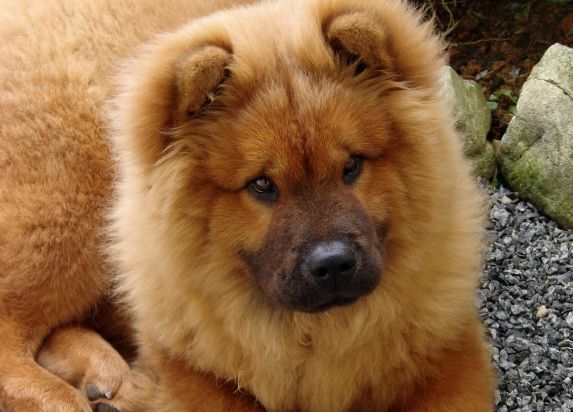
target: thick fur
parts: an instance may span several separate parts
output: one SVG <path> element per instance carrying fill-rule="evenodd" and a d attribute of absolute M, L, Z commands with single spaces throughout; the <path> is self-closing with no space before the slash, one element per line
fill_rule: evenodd
<path fill-rule="evenodd" d="M 149 375 L 139 381 L 110 355 L 98 358 L 119 365 L 106 378 L 90 374 L 99 386 L 111 385 L 118 408 L 160 410 L 247 410 L 252 409 L 317 411 L 370 410 L 485 411 L 493 408 L 493 377 L 473 299 L 480 268 L 482 201 L 474 186 L 439 90 L 444 47 L 416 12 L 398 0 L 328 0 L 264 2 L 189 20 L 225 6 L 225 2 L 66 1 L 34 2 L 6 1 L 2 4 L 0 56 L 1 95 L 0 200 L 0 408 L 4 410 L 89 410 L 89 404 L 72 387 L 40 368 L 33 358 L 50 331 L 100 314 L 115 282 L 102 250 L 107 249 L 119 271 L 117 294 L 129 308 L 140 349 L 136 365 Z M 255 279 L 248 256 L 273 256 L 264 250 L 298 250 L 308 232 L 302 229 L 284 234 L 294 225 L 309 227 L 350 204 L 366 214 L 374 229 L 371 245 L 384 260 L 379 286 L 353 304 L 313 314 L 286 309 L 273 297 L 274 288 Z M 104 351 L 106 346 L 84 330 L 71 327 L 50 335 L 38 359 L 46 369 L 86 391 L 86 382 L 75 369 L 86 358 L 67 332 Z M 281 190 L 276 205 L 262 204 L 243 188 L 261 173 L 269 174 Z M 366 158 L 361 175 L 352 187 L 340 182 L 347 156 L 358 153 Z M 116 92 L 110 78 L 120 60 L 133 55 L 134 47 L 165 30 L 124 65 Z M 109 133 L 117 160 L 117 199 L 111 197 L 113 175 L 106 137 Z M 107 245 L 104 216 L 112 198 L 112 246 Z M 290 270 L 291 259 L 279 254 L 274 266 Z M 110 112 L 112 127 L 108 134 L 104 113 Z M 232 392 L 238 388 L 261 403 Z M 67 372 L 65 359 L 78 359 Z M 104 102 L 116 94 L 110 109 Z"/>

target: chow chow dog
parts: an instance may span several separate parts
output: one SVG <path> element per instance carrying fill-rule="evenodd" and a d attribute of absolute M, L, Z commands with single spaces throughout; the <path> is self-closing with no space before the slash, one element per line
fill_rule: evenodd
<path fill-rule="evenodd" d="M 182 411 L 186 410 L 355 411 L 490 411 L 493 407 L 493 373 L 473 297 L 481 266 L 483 201 L 473 182 L 440 92 L 440 74 L 445 63 L 442 43 L 419 11 L 400 0 L 283 0 L 255 2 L 196 0 L 45 0 L 3 0 L 0 17 L 0 401 L 1 411 Z"/>

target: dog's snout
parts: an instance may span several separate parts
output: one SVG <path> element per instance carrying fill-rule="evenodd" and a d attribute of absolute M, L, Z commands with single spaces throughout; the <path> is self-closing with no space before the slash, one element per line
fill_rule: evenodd
<path fill-rule="evenodd" d="M 322 288 L 331 291 L 342 290 L 346 288 L 352 279 L 357 265 L 355 249 L 352 244 L 340 241 L 328 241 L 314 244 L 306 258 L 306 267 L 313 280 Z"/>

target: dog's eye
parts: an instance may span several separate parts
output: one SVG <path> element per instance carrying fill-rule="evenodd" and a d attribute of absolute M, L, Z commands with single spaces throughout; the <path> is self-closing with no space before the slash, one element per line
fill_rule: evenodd
<path fill-rule="evenodd" d="M 267 203 L 271 203 L 275 201 L 278 195 L 276 187 L 270 179 L 265 176 L 260 176 L 248 183 L 247 187 L 253 196 L 259 200 Z"/>
<path fill-rule="evenodd" d="M 363 162 L 363 158 L 359 156 L 353 156 L 348 159 L 344 168 L 343 176 L 344 180 L 347 184 L 351 184 L 357 179 L 360 174 Z"/>

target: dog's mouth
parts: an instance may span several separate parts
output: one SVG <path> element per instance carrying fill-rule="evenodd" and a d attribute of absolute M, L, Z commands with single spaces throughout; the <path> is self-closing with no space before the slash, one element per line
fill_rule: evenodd
<path fill-rule="evenodd" d="M 323 303 L 320 303 L 319 305 L 309 309 L 308 312 L 317 313 L 326 311 L 334 307 L 351 305 L 359 299 L 359 297 L 353 297 L 335 296 Z"/>

